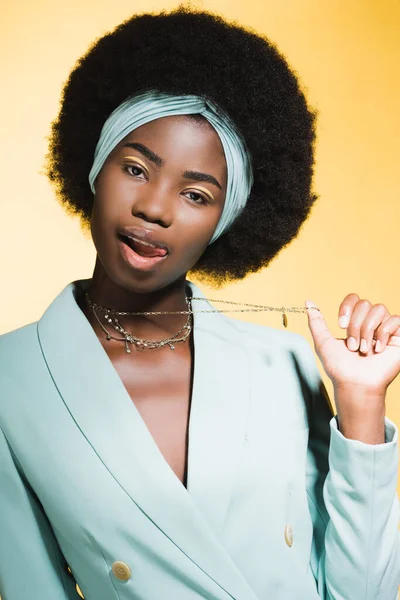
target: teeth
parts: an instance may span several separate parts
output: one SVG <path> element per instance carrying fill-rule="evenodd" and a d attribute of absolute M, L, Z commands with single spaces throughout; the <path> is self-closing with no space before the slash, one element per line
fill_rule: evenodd
<path fill-rule="evenodd" d="M 159 247 L 154 244 L 152 244 L 143 240 L 137 239 L 131 236 L 125 236 L 134 241 L 142 244 L 153 248 L 156 248 Z"/>

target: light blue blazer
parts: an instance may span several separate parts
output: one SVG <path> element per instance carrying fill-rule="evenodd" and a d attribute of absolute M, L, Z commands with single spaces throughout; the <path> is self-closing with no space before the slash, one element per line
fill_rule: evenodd
<path fill-rule="evenodd" d="M 0 593 L 4 600 L 79 600 L 76 583 L 87 600 L 355 600 L 395 600 L 400 579 L 399 502 L 396 493 L 398 458 L 398 431 L 394 424 L 386 418 L 386 444 L 370 445 L 347 439 L 338 431 L 311 347 L 304 337 L 287 331 L 246 323 L 217 314 L 194 314 L 194 382 L 189 431 L 188 486 L 186 490 L 163 457 L 95 333 L 76 302 L 76 290 L 88 287 L 89 279 L 72 282 L 55 299 L 39 321 L 0 336 Z M 194 310 L 207 307 L 203 301 L 193 301 Z M 190 283 L 195 297 L 203 293 Z"/>

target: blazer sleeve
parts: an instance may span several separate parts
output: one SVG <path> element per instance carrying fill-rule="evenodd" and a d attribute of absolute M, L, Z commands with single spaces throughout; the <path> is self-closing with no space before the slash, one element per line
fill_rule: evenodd
<path fill-rule="evenodd" d="M 74 578 L 68 573 L 66 560 L 61 552 L 48 519 L 37 497 L 25 477 L 21 467 L 6 439 L 3 431 L 0 426 L 0 596 L 2 600 L 27 600 L 28 598 L 46 600 L 82 600 L 77 591 Z"/>
<path fill-rule="evenodd" d="M 321 378 L 314 354 L 307 341 L 302 356 L 305 363 L 309 392 L 309 421 L 310 431 L 308 447 L 306 472 L 308 503 L 314 530 L 310 561 L 310 566 L 314 575 L 319 595 L 324 600 L 396 600 L 400 583 L 399 501 L 396 491 L 398 472 L 398 431 L 396 425 L 386 417 L 385 422 L 385 443 L 374 445 L 346 438 L 339 431 L 327 391 Z"/>

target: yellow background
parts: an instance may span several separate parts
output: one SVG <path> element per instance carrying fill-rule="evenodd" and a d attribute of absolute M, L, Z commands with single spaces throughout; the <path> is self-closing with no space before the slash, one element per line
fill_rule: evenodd
<path fill-rule="evenodd" d="M 302 305 L 307 298 L 314 300 L 323 312 L 335 336 L 343 336 L 337 324 L 338 307 L 345 295 L 353 291 L 374 303 L 382 302 L 394 313 L 400 313 L 399 257 L 400 187 L 399 149 L 400 131 L 400 84 L 398 76 L 400 41 L 400 2 L 396 0 L 281 0 L 206 0 L 192 3 L 195 7 L 215 10 L 265 34 L 276 42 L 300 77 L 311 104 L 319 110 L 315 181 L 314 187 L 320 198 L 296 240 L 278 256 L 267 270 L 215 292 L 204 287 L 208 296 L 273 305 Z M 3 3 L 0 16 L 1 82 L 1 204 L 0 269 L 1 291 L 0 334 L 38 319 L 51 301 L 70 281 L 91 276 L 95 255 L 93 243 L 82 235 L 78 222 L 67 217 L 54 199 L 50 185 L 42 173 L 50 122 L 57 115 L 61 88 L 75 62 L 93 40 L 136 12 L 176 7 L 177 3 L 153 0 L 129 2 L 111 2 L 107 0 L 70 0 L 66 2 L 21 0 L 16 3 Z M 400 376 L 389 388 L 387 415 L 400 426 L 400 380 Z M 289 315 L 289 329 L 301 333 L 312 343 L 305 314 Z M 278 312 L 247 317 L 251 320 L 282 328 Z M 332 388 L 320 365 L 325 381 L 332 398 Z"/>

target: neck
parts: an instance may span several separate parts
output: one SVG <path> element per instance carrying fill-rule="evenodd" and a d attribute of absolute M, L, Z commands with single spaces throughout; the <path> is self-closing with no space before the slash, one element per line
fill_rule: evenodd
<path fill-rule="evenodd" d="M 105 273 L 97 258 L 93 275 L 87 290 L 91 300 L 98 305 L 120 312 L 180 311 L 187 311 L 186 296 L 190 294 L 185 276 L 169 285 L 158 290 L 140 293 L 126 289 L 114 283 Z M 166 315 L 130 315 L 117 317 L 123 327 L 137 336 L 146 339 L 158 339 L 174 333 L 187 321 L 187 314 L 168 314 Z M 104 334 L 92 310 L 83 297 L 81 303 L 81 308 L 98 335 L 103 338 Z M 104 311 L 98 312 L 101 322 L 107 325 L 104 319 Z"/>

